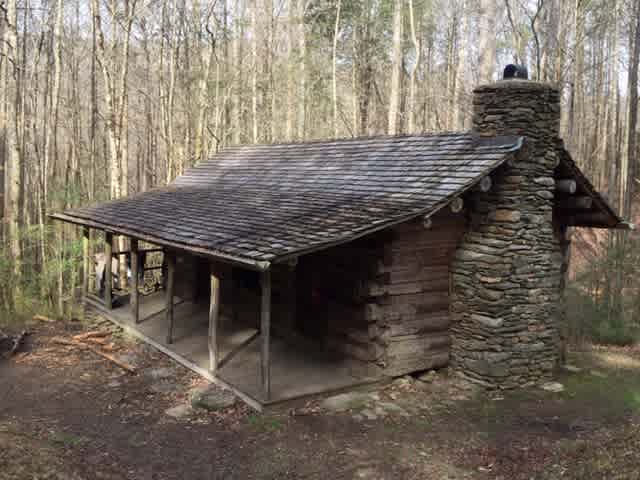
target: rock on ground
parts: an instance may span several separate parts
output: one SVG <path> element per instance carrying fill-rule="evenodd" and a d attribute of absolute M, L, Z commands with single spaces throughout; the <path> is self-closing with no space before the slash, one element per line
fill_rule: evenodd
<path fill-rule="evenodd" d="M 555 393 L 563 392 L 565 389 L 563 385 L 561 383 L 557 382 L 549 382 L 542 384 L 541 387 L 543 390 Z"/>
<path fill-rule="evenodd" d="M 165 414 L 169 416 L 174 418 L 179 419 L 186 417 L 190 414 L 192 410 L 190 404 L 181 404 L 174 407 L 170 408 L 165 411 Z"/>
<path fill-rule="evenodd" d="M 173 368 L 167 367 L 162 367 L 158 368 L 153 368 L 147 371 L 146 375 L 152 379 L 156 380 L 160 380 L 170 378 L 176 374 L 176 372 Z"/>
<path fill-rule="evenodd" d="M 582 369 L 576 366 L 568 364 L 566 364 L 562 366 L 562 368 L 565 372 L 572 373 L 578 373 L 582 372 Z"/>
<path fill-rule="evenodd" d="M 221 388 L 215 385 L 209 385 L 197 388 L 192 392 L 191 399 L 191 405 L 195 408 L 202 408 L 210 411 L 214 411 L 224 409 L 230 407 L 235 404 L 236 398 L 232 391 Z"/>
<path fill-rule="evenodd" d="M 320 405 L 323 409 L 335 412 L 341 412 L 352 409 L 361 407 L 368 402 L 374 399 L 371 393 L 355 392 L 349 392 L 329 397 L 322 401 Z"/>

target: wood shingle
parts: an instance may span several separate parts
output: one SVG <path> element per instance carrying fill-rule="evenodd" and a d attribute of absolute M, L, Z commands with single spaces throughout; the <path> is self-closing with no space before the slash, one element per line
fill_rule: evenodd
<path fill-rule="evenodd" d="M 344 242 L 414 217 L 433 213 L 472 186 L 521 148 L 522 137 L 480 138 L 469 133 L 362 138 L 289 144 L 239 146 L 228 148 L 191 169 L 168 186 L 129 197 L 54 214 L 55 218 L 131 236 L 263 269 L 271 263 Z"/>

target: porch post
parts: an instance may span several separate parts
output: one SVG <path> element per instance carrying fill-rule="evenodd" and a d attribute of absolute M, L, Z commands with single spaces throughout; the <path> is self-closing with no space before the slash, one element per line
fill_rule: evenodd
<path fill-rule="evenodd" d="M 104 297 L 105 307 L 110 310 L 113 308 L 112 299 L 112 263 L 113 241 L 113 234 L 109 232 L 105 232 L 105 284 Z"/>
<path fill-rule="evenodd" d="M 130 287 L 130 305 L 133 318 L 135 324 L 139 323 L 139 247 L 139 243 L 137 239 L 133 238 L 131 240 L 131 265 L 132 281 Z"/>
<path fill-rule="evenodd" d="M 83 275 L 82 294 L 85 299 L 89 291 L 90 266 L 89 249 L 90 229 L 87 227 L 83 227 L 82 231 L 83 233 L 83 239 L 82 243 L 83 247 Z"/>
<path fill-rule="evenodd" d="M 262 272 L 261 281 L 262 286 L 261 309 L 261 326 L 260 330 L 262 339 L 261 360 L 261 366 L 263 389 L 265 397 L 268 401 L 270 397 L 271 384 L 270 379 L 270 334 L 271 312 L 271 274 L 268 269 L 267 271 Z"/>
<path fill-rule="evenodd" d="M 220 298 L 220 279 L 216 276 L 214 268 L 210 265 L 210 299 L 209 322 L 209 333 L 208 344 L 209 348 L 210 370 L 213 375 L 216 374 L 219 362 L 218 341 L 217 337 L 218 329 L 219 310 Z"/>
<path fill-rule="evenodd" d="M 165 251 L 167 263 L 166 301 L 166 317 L 168 321 L 168 329 L 166 343 L 170 345 L 173 341 L 174 306 L 173 305 L 175 274 L 175 253 Z"/>

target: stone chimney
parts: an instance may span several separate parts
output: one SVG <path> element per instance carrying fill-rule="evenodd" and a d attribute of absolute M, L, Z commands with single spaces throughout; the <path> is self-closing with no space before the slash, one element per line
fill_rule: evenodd
<path fill-rule="evenodd" d="M 474 92 L 473 131 L 481 136 L 512 135 L 525 136 L 524 147 L 513 160 L 492 174 L 494 187 L 488 192 L 475 194 L 470 207 L 470 226 L 457 251 L 452 268 L 452 367 L 465 376 L 493 388 L 511 388 L 526 385 L 550 378 L 560 359 L 559 325 L 561 317 L 560 297 L 562 256 L 559 242 L 554 232 L 552 213 L 555 185 L 553 173 L 557 163 L 556 146 L 559 133 L 560 111 L 560 94 L 553 86 L 508 75 L 505 68 L 505 76 L 513 78 L 476 88 Z"/>

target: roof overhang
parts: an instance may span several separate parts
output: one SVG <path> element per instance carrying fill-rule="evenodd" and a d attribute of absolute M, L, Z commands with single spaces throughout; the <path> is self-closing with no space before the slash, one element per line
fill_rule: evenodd
<path fill-rule="evenodd" d="M 576 208 L 563 210 L 560 217 L 562 223 L 568 226 L 628 230 L 635 230 L 634 224 L 621 218 L 605 198 L 595 188 L 589 180 L 575 163 L 570 154 L 565 148 L 561 138 L 558 142 L 557 151 L 559 158 L 559 163 L 555 171 L 555 179 L 567 179 L 574 180 L 576 184 L 576 190 L 574 196 L 585 196 L 591 198 L 590 207 L 585 209 Z"/>
<path fill-rule="evenodd" d="M 152 235 L 143 232 L 81 218 L 63 213 L 54 213 L 49 215 L 50 218 L 85 227 L 92 228 L 118 235 L 122 235 L 141 240 L 170 249 L 186 251 L 198 256 L 206 257 L 220 262 L 242 267 L 257 271 L 267 271 L 270 267 L 272 262 L 264 261 L 259 261 L 237 257 L 213 250 L 208 249 L 171 241 Z"/>

